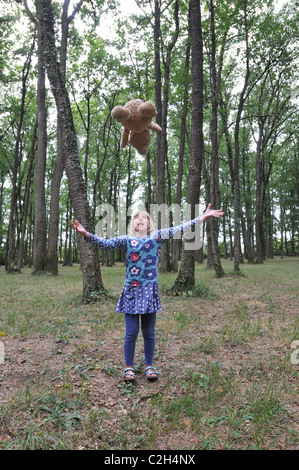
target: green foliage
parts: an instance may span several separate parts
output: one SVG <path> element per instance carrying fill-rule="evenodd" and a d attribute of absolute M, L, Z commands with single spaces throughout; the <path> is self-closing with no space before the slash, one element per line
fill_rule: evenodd
<path fill-rule="evenodd" d="M 156 178 L 154 134 L 149 154 L 150 176 L 148 171 L 147 160 L 135 154 L 129 147 L 121 150 L 119 146 L 121 126 L 110 117 L 113 106 L 124 104 L 133 92 L 134 97 L 155 100 L 155 66 L 153 30 L 154 18 L 149 2 L 139 0 L 130 15 L 124 15 L 114 1 L 86 3 L 70 24 L 67 57 L 66 83 L 69 92 L 79 146 L 81 163 L 85 178 L 89 203 L 93 214 L 100 203 L 112 203 L 116 209 L 125 194 L 130 205 L 137 196 L 145 204 L 150 190 L 154 203 Z M 250 73 L 248 95 L 246 99 L 239 137 L 240 159 L 241 204 L 250 236 L 254 241 L 255 219 L 255 195 L 257 137 L 259 130 L 263 133 L 262 152 L 263 190 L 262 213 L 264 234 L 273 229 L 268 238 L 279 240 L 281 229 L 293 237 L 293 241 L 287 240 L 288 253 L 298 249 L 294 234 L 298 223 L 298 179 L 298 142 L 294 131 L 298 126 L 296 88 L 298 52 L 293 40 L 298 36 L 298 23 L 295 2 L 288 2 L 278 14 L 274 8 L 276 2 L 259 2 L 251 0 L 247 2 L 248 45 Z M 234 127 L 237 106 L 244 78 L 246 56 L 243 1 L 231 2 L 225 0 L 217 2 L 215 10 L 216 30 L 216 56 L 221 73 L 219 77 L 220 97 L 218 123 L 220 196 L 226 214 L 224 225 L 220 225 L 220 241 L 234 229 L 234 218 L 229 145 L 233 155 L 235 143 Z M 8 227 L 16 133 L 20 120 L 22 70 L 33 41 L 33 25 L 20 3 L 11 2 L 10 14 L 5 8 L 0 25 L 2 37 L 0 73 L 0 189 L 0 226 L 0 256 L 3 264 Z M 177 194 L 176 186 L 185 85 L 188 84 L 188 104 L 185 151 L 183 162 L 182 203 L 186 202 L 189 169 L 191 112 L 191 66 L 188 74 L 186 68 L 186 53 L 188 42 L 188 1 L 179 2 L 180 34 L 172 54 L 170 66 L 170 81 L 167 132 L 167 176 L 165 196 L 166 203 L 174 202 Z M 26 103 L 19 154 L 17 177 L 18 209 L 20 215 L 26 190 L 30 151 L 36 117 L 36 46 L 25 97 Z M 204 81 L 205 97 L 204 132 L 206 169 L 209 174 L 211 144 L 210 133 L 211 109 L 210 98 L 210 58 L 211 46 L 209 3 L 202 4 L 204 43 Z M 56 113 L 52 93 L 47 90 L 48 126 L 46 181 L 46 206 L 49 217 L 51 184 L 56 155 Z M 174 30 L 173 13 L 175 2 L 171 2 L 166 10 L 161 9 L 161 52 L 162 92 L 166 49 Z M 64 240 L 68 227 L 68 186 L 64 176 L 61 187 L 60 212 L 60 253 L 63 260 L 65 248 Z M 32 242 L 29 228 L 34 220 L 34 183 L 30 183 L 30 209 L 27 222 L 28 250 Z M 113 21 L 113 31 L 109 37 L 101 34 L 109 13 Z M 57 1 L 53 3 L 57 20 L 57 47 L 59 43 L 61 6 Z M 205 206 L 205 181 L 203 177 L 200 203 Z M 16 222 L 16 228 L 20 230 L 21 216 Z"/>

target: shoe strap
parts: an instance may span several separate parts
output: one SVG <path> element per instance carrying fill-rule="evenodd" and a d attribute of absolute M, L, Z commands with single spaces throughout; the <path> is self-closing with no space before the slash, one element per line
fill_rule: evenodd
<path fill-rule="evenodd" d="M 149 366 L 145 368 L 145 372 L 148 374 L 151 373 L 155 374 L 159 374 L 158 370 L 153 366 Z M 153 372 L 149 372 L 150 369 Z"/>

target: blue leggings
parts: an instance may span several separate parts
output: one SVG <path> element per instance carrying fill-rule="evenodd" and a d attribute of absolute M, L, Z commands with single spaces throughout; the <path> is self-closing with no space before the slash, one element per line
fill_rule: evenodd
<path fill-rule="evenodd" d="M 138 336 L 139 328 L 139 317 L 141 317 L 141 326 L 144 342 L 144 346 L 145 364 L 152 365 L 154 355 L 155 341 L 155 330 L 156 312 L 152 313 L 144 314 L 125 314 L 125 319 L 126 333 L 125 337 L 124 346 L 125 363 L 129 366 L 133 366 L 134 362 L 134 357 L 136 341 Z"/>

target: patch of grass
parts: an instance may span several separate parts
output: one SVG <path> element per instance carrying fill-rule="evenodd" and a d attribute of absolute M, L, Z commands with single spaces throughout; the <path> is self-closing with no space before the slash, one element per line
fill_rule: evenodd
<path fill-rule="evenodd" d="M 202 282 L 196 282 L 194 286 L 195 287 L 190 288 L 186 290 L 178 291 L 180 290 L 172 290 L 170 289 L 166 291 L 167 295 L 171 297 L 193 298 L 211 299 L 215 297 L 215 295 L 213 294 L 208 286 Z"/>
<path fill-rule="evenodd" d="M 223 324 L 221 328 L 221 340 L 230 345 L 235 346 L 244 344 L 248 344 L 253 337 L 258 336 L 262 336 L 262 329 L 259 318 L 255 321 L 249 317 L 245 316 L 238 316 L 237 312 L 237 321 L 235 315 L 229 314 Z"/>
<path fill-rule="evenodd" d="M 123 263 L 101 268 L 104 286 L 108 293 L 100 302 L 81 305 L 82 274 L 78 266 L 60 267 L 58 276 L 32 276 L 31 270 L 25 268 L 21 274 L 8 275 L 0 268 L 0 339 L 7 349 L 5 363 L 0 366 L 0 449 L 154 449 L 163 447 L 169 449 L 294 449 L 298 443 L 298 433 L 295 420 L 296 403 L 299 383 L 297 365 L 291 363 L 292 341 L 299 339 L 296 289 L 298 285 L 298 258 L 281 260 L 277 258 L 260 265 L 242 265 L 242 275 L 227 275 L 220 279 L 203 265 L 196 265 L 196 290 L 187 296 L 170 297 L 165 294 L 175 280 L 176 272 L 160 275 L 160 291 L 163 310 L 157 315 L 155 364 L 162 373 L 157 383 L 146 382 L 142 365 L 143 341 L 140 334 L 136 347 L 137 380 L 135 385 L 122 384 L 124 320 L 122 315 L 114 312 L 123 283 L 125 270 Z M 229 274 L 233 263 L 224 259 L 223 267 Z"/>
<path fill-rule="evenodd" d="M 51 391 L 36 390 L 33 394 L 29 385 L 27 386 L 25 394 L 20 396 L 1 409 L 0 421 L 3 431 L 10 434 L 10 439 L 6 442 L 5 449 L 31 450 L 44 449 L 66 449 L 72 445 L 70 435 L 80 427 L 84 417 L 81 415 L 82 401 L 77 399 L 69 399 Z M 18 416 L 18 420 L 12 419 L 16 415 Z"/>
<path fill-rule="evenodd" d="M 211 336 L 207 336 L 200 342 L 199 343 L 190 345 L 187 349 L 188 353 L 193 352 L 193 353 L 212 354 L 217 350 L 217 345 L 214 340 Z"/>
<path fill-rule="evenodd" d="M 201 282 L 197 282 L 193 288 L 193 289 L 187 292 L 187 296 L 190 297 L 206 299 L 212 299 L 216 296 L 211 292 L 211 289 L 205 284 Z"/>
<path fill-rule="evenodd" d="M 24 268 L 22 274 L 8 275 L 0 271 L 2 290 L 2 309 L 0 313 L 0 324 L 3 332 L 10 335 L 20 334 L 24 337 L 37 333 L 44 335 L 50 334 L 59 337 L 81 337 L 88 328 L 96 329 L 106 327 L 106 322 L 111 323 L 115 318 L 111 314 L 115 309 L 114 300 L 102 297 L 100 302 L 88 305 L 82 305 L 82 274 L 78 267 L 69 268 L 61 266 L 58 277 L 45 275 L 33 276 L 30 268 Z"/>

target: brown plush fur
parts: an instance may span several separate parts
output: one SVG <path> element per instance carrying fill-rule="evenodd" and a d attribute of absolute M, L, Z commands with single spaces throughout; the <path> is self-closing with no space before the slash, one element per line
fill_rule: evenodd
<path fill-rule="evenodd" d="M 111 113 L 112 117 L 123 125 L 123 128 L 120 146 L 123 148 L 129 143 L 142 155 L 147 154 L 151 139 L 151 134 L 149 130 L 156 132 L 160 132 L 162 130 L 160 126 L 153 122 L 152 119 L 157 113 L 155 104 L 151 101 L 143 102 L 143 100 L 130 98 L 132 99 L 123 106 L 118 106 L 114 107 Z"/>

